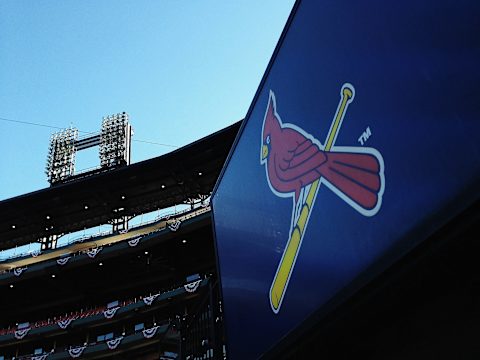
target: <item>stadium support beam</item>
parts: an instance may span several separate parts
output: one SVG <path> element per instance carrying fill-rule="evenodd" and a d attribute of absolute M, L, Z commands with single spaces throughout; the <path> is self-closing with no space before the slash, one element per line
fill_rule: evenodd
<path fill-rule="evenodd" d="M 184 204 L 189 205 L 190 205 L 191 209 L 193 210 L 195 204 L 200 203 L 201 205 L 205 205 L 206 201 L 210 196 L 210 194 L 198 194 L 196 197 L 192 198 L 193 197 L 188 197 L 184 202 Z"/>
<path fill-rule="evenodd" d="M 124 231 L 128 231 L 129 227 L 129 221 L 134 217 L 132 216 L 121 216 L 116 218 L 112 218 L 109 222 L 112 226 L 112 229 L 113 233 L 118 232 Z"/>
<path fill-rule="evenodd" d="M 41 249 L 42 251 L 47 250 L 51 250 L 56 249 L 57 245 L 57 240 L 64 234 L 51 234 L 53 235 L 46 236 L 39 239 L 38 240 L 41 244 Z"/>

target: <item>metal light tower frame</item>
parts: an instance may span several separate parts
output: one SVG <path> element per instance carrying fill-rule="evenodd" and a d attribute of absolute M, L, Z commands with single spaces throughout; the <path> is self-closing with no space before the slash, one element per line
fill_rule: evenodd
<path fill-rule="evenodd" d="M 129 117 L 127 113 L 123 112 L 105 117 L 103 119 L 101 132 L 93 134 L 79 139 L 78 134 L 78 129 L 72 127 L 53 134 L 50 141 L 49 153 L 47 159 L 46 172 L 49 183 L 53 185 L 67 181 L 75 175 L 75 162 L 76 152 L 82 150 L 96 146 L 99 146 L 99 155 L 101 167 L 95 171 L 102 171 L 119 167 L 129 165 L 131 161 L 131 138 L 133 134 L 133 130 L 129 122 Z"/>
<path fill-rule="evenodd" d="M 103 118 L 102 124 L 102 128 L 100 136 L 100 157 L 101 167 L 104 168 L 126 165 L 130 164 L 130 159 L 132 128 L 129 122 L 129 116 L 125 112 L 108 116 Z"/>
<path fill-rule="evenodd" d="M 133 130 L 129 122 L 129 117 L 127 113 L 124 112 L 108 116 L 103 118 L 101 132 L 88 135 L 79 139 L 78 134 L 78 129 L 72 127 L 58 132 L 52 135 L 49 148 L 46 167 L 46 172 L 48 180 L 51 186 L 67 182 L 73 178 L 77 178 L 129 165 L 131 161 L 131 138 L 133 134 Z M 90 171 L 75 174 L 75 160 L 77 151 L 99 146 L 100 167 Z M 128 230 L 128 222 L 130 218 L 121 214 L 121 212 L 114 215 L 110 221 L 113 227 L 113 231 L 124 231 Z M 37 239 L 42 245 L 42 250 L 55 248 L 57 240 L 64 234 L 58 234 L 52 233 Z M 46 228 L 47 232 L 51 228 Z"/>
<path fill-rule="evenodd" d="M 46 174 L 51 185 L 60 182 L 73 175 L 75 171 L 75 165 L 76 145 L 78 138 L 78 130 L 72 127 L 55 133 L 51 136 L 46 168 Z"/>

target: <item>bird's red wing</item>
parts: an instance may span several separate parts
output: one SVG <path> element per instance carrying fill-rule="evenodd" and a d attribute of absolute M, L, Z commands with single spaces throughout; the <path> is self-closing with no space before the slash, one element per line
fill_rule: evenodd
<path fill-rule="evenodd" d="M 279 155 L 279 171 L 278 176 L 281 181 L 289 182 L 294 181 L 301 181 L 302 185 L 307 185 L 320 177 L 320 173 L 316 169 L 327 161 L 327 159 L 323 151 L 320 150 L 318 146 L 311 141 L 292 129 L 284 129 L 282 133 L 284 141 L 283 148 Z"/>

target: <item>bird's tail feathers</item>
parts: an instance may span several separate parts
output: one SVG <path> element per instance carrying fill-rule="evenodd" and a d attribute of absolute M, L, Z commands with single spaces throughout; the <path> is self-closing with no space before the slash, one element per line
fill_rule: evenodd
<path fill-rule="evenodd" d="M 367 210 L 373 209 L 376 205 L 378 201 L 379 192 L 381 188 L 380 165 L 379 161 L 375 155 L 367 153 L 327 152 L 328 160 L 326 166 L 322 166 L 320 174 L 334 186 L 360 206 Z"/>

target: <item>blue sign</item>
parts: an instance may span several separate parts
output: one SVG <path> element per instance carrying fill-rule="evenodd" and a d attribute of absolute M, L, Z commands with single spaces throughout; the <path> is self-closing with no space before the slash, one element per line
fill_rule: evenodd
<path fill-rule="evenodd" d="M 480 50 L 479 23 L 480 3 L 473 1 L 402 2 L 398 3 L 374 1 L 368 3 L 353 1 L 319 2 L 303 0 L 297 4 L 258 91 L 213 196 L 213 207 L 219 266 L 224 299 L 229 359 L 257 359 L 312 314 L 328 304 L 344 302 L 346 294 L 359 289 L 361 279 L 370 279 L 409 251 L 480 197 Z"/>

